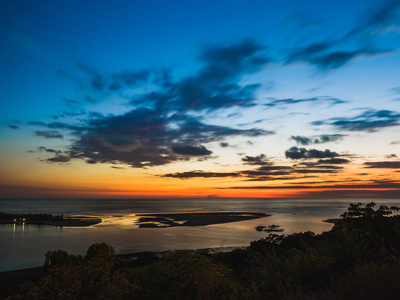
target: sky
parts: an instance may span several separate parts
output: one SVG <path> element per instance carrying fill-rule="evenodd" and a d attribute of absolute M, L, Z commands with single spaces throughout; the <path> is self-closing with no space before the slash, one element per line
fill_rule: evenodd
<path fill-rule="evenodd" d="M 3 0 L 0 6 L 0 197 L 131 197 L 350 198 L 400 198 L 400 0 L 275 1 L 203 0 L 167 1 L 145 0 L 123 1 L 39 1 Z"/>

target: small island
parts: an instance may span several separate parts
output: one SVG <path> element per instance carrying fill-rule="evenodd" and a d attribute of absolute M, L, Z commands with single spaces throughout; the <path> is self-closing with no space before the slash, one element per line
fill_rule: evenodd
<path fill-rule="evenodd" d="M 31 214 L 33 213 L 25 214 L 12 214 L 0 212 L 0 224 L 9 224 L 22 225 L 26 224 L 41 225 L 46 225 L 63 227 L 66 226 L 72 227 L 89 226 L 103 222 L 102 219 L 97 217 L 79 216 L 66 216 L 62 215 L 40 214 Z"/>
<path fill-rule="evenodd" d="M 167 213 L 145 214 L 136 214 L 136 216 L 140 216 L 139 220 L 134 224 L 139 225 L 139 228 L 163 228 L 170 227 L 193 226 L 205 226 L 209 225 L 226 223 L 242 221 L 266 217 L 270 216 L 270 213 L 254 212 L 206 212 L 184 213 Z"/>

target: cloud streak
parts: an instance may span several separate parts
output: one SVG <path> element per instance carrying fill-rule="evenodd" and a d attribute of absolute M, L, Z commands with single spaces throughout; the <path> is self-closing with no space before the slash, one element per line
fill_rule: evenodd
<path fill-rule="evenodd" d="M 362 113 L 357 116 L 348 118 L 347 117 L 337 118 L 333 118 L 323 121 L 318 121 L 311 123 L 314 125 L 330 125 L 340 130 L 355 131 L 359 131 L 374 132 L 387 127 L 397 126 L 400 125 L 400 113 L 394 111 L 388 110 L 380 110 L 370 109 Z"/>

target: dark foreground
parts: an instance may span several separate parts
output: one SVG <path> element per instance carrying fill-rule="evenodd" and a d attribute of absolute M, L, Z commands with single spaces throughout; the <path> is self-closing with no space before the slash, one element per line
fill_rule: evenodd
<path fill-rule="evenodd" d="M 230 252 L 211 254 L 180 251 L 158 255 L 151 253 L 143 253 L 132 260 L 117 258 L 112 248 L 105 243 L 95 244 L 90 247 L 84 257 L 71 255 L 61 250 L 47 253 L 43 274 L 34 274 L 23 284 L 18 286 L 16 282 L 9 284 L 3 281 L 2 297 L 10 299 L 322 299 L 398 299 L 398 289 L 400 285 L 400 217 L 393 215 L 399 208 L 382 206 L 375 210 L 374 203 L 366 204 L 352 204 L 330 231 L 317 235 L 311 232 L 298 233 L 290 235 L 279 235 L 272 233 L 265 238 L 251 243 L 247 249 L 238 249 Z"/>

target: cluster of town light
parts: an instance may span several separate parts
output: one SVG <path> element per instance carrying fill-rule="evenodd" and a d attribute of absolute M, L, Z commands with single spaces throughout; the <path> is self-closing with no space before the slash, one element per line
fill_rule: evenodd
<path fill-rule="evenodd" d="M 26 220 L 25 218 L 20 218 L 18 219 L 14 219 L 14 223 L 17 224 L 22 224 L 20 223 L 24 224 Z"/>

